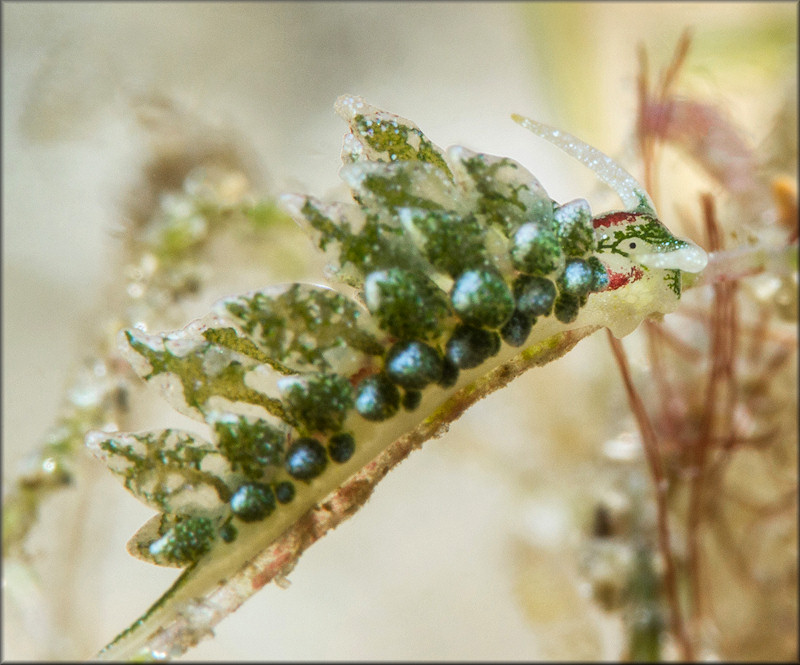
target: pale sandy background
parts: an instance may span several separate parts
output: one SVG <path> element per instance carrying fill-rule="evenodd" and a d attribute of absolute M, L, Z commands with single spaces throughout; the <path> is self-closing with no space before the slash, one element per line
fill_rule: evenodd
<path fill-rule="evenodd" d="M 635 111 L 636 45 L 643 40 L 657 63 L 663 63 L 684 27 L 696 28 L 698 67 L 706 69 L 707 92 L 726 101 L 757 142 L 766 131 L 748 98 L 773 95 L 792 82 L 765 78 L 747 47 L 748 36 L 796 20 L 794 3 L 293 3 L 5 3 L 3 13 L 3 470 L 5 480 L 51 424 L 66 381 L 102 308 L 101 295 L 115 274 L 114 245 L 121 200 L 146 156 L 130 114 L 130 99 L 141 93 L 170 95 L 202 118 L 229 126 L 244 137 L 263 168 L 271 191 L 325 192 L 336 186 L 343 124 L 331 111 L 334 99 L 351 92 L 415 121 L 439 146 L 455 144 L 515 158 L 528 166 L 558 201 L 584 195 L 598 205 L 608 200 L 587 172 L 511 123 L 513 111 L 564 127 L 623 160 L 632 154 L 629 138 Z M 286 591 L 271 585 L 220 626 L 215 637 L 187 655 L 192 659 L 513 659 L 614 657 L 614 626 L 609 624 L 605 642 L 596 637 L 598 616 L 587 614 L 561 577 L 572 569 L 559 563 L 559 546 L 574 536 L 568 500 L 575 484 L 591 475 L 593 433 L 568 428 L 610 374 L 604 340 L 596 339 L 558 364 L 533 373 L 474 409 L 443 438 L 415 454 L 385 480 L 365 509 L 303 556 Z M 99 469 L 87 491 L 66 493 L 71 515 L 44 516 L 41 540 L 64 539 L 58 560 L 41 559 L 43 585 L 5 595 L 4 658 L 87 658 L 144 610 L 176 575 L 127 556 L 124 543 L 151 514 Z M 553 546 L 554 556 L 533 562 L 518 555 L 524 545 Z M 528 580 L 528 604 L 520 602 L 521 579 Z"/>

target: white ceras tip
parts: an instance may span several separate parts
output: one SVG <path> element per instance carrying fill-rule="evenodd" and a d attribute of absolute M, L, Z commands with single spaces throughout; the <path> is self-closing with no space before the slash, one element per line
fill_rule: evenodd
<path fill-rule="evenodd" d="M 368 106 L 362 97 L 355 95 L 343 95 L 336 99 L 334 106 L 335 112 L 348 122 L 358 114 L 363 109 Z"/>

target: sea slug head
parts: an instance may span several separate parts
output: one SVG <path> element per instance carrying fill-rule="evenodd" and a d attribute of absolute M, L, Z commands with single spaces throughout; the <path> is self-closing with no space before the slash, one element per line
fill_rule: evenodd
<path fill-rule="evenodd" d="M 609 212 L 593 218 L 596 246 L 594 255 L 607 270 L 608 285 L 594 296 L 598 319 L 618 337 L 627 336 L 646 316 L 666 314 L 675 310 L 680 299 L 682 287 L 682 272 L 697 273 L 704 269 L 708 260 L 707 253 L 693 242 L 674 236 L 658 219 L 651 210 Z"/>
<path fill-rule="evenodd" d="M 653 276 L 662 271 L 682 271 L 696 273 L 704 269 L 708 260 L 706 252 L 691 241 L 676 237 L 650 212 L 617 211 L 593 218 L 597 247 L 597 255 L 609 272 L 609 290 L 614 290 L 644 278 L 648 272 Z"/>
<path fill-rule="evenodd" d="M 676 296 L 680 297 L 680 272 L 700 273 L 708 263 L 708 257 L 702 249 L 690 241 L 677 238 L 657 219 L 653 203 L 641 184 L 617 162 L 597 149 L 567 132 L 518 115 L 512 115 L 516 122 L 559 148 L 591 169 L 595 175 L 617 193 L 628 210 L 609 213 L 593 218 L 597 245 L 597 258 L 603 262 L 609 273 L 609 284 L 606 290 L 613 290 L 642 280 L 650 270 L 652 279 L 660 270 L 662 279 L 670 283 Z"/>

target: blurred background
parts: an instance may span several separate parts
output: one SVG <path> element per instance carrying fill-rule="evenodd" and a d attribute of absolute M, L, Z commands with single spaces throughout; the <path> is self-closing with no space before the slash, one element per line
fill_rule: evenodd
<path fill-rule="evenodd" d="M 724 107 L 755 147 L 773 130 L 772 118 L 796 91 L 796 3 L 401 3 L 387 2 L 293 3 L 2 3 L 3 11 L 3 480 L 7 484 L 53 422 L 71 376 L 99 322 L 108 318 L 108 291 L 120 282 L 119 241 L 130 200 L 152 147 L 133 109 L 144 99 L 165 100 L 180 111 L 175 120 L 228 135 L 258 174 L 257 190 L 265 196 L 287 191 L 340 196 L 337 174 L 344 124 L 331 109 L 337 96 L 348 92 L 413 121 L 439 146 L 459 145 L 516 159 L 532 171 L 556 201 L 587 197 L 595 210 L 619 205 L 586 170 L 510 121 L 513 112 L 564 128 L 624 162 L 635 173 L 637 47 L 645 44 L 654 70 L 668 61 L 682 31 L 692 28 L 694 40 L 685 71 L 691 90 Z M 188 655 L 187 659 L 615 659 L 619 653 L 619 625 L 585 603 L 567 555 L 599 442 L 608 435 L 601 415 L 590 412 L 593 393 L 620 391 L 604 339 L 597 335 L 559 362 L 530 373 L 469 411 L 442 439 L 428 443 L 388 476 L 361 512 L 307 551 L 292 574 L 288 590 L 268 585 Z M 30 548 L 36 575 L 4 568 L 3 656 L 7 659 L 86 659 L 142 613 L 177 575 L 128 556 L 124 543 L 152 513 L 124 491 L 97 462 L 84 481 L 48 502 Z M 217 297 L 289 279 L 320 280 L 317 259 L 263 266 L 263 274 L 238 271 L 233 254 L 190 314 L 199 316 Z M 682 192 L 667 180 L 661 185 L 661 215 L 669 226 Z M 135 425 L 146 429 L 170 422 L 167 410 Z M 312 251 L 300 233 L 290 236 L 298 256 Z"/>

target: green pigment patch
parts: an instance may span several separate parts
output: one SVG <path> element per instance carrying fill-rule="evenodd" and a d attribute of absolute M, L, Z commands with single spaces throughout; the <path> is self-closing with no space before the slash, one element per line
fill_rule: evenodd
<path fill-rule="evenodd" d="M 639 240 L 650 245 L 649 250 L 655 253 L 665 253 L 683 248 L 687 246 L 686 242 L 676 237 L 657 219 L 648 215 L 638 215 L 636 223 L 628 224 L 620 228 L 614 228 L 610 237 L 600 239 L 597 244 L 597 251 L 613 253 L 628 257 L 630 253 L 629 240 Z M 641 251 L 642 247 L 636 247 Z"/>
<path fill-rule="evenodd" d="M 671 270 L 666 270 L 665 273 L 664 279 L 671 291 L 680 299 L 682 286 L 681 281 L 681 271 L 676 269 Z"/>
<path fill-rule="evenodd" d="M 380 327 L 399 339 L 429 339 L 439 335 L 443 327 L 443 323 L 450 315 L 450 308 L 447 296 L 432 280 L 424 274 L 393 268 L 388 270 L 370 273 L 365 281 L 365 296 L 367 305 L 370 311 L 376 318 Z"/>
<path fill-rule="evenodd" d="M 511 159 L 495 157 L 460 149 L 456 153 L 462 167 L 466 173 L 477 197 L 476 204 L 477 210 L 487 223 L 497 225 L 508 238 L 524 223 L 533 221 L 539 224 L 550 225 L 552 221 L 552 203 L 536 179 L 525 169 Z"/>
<path fill-rule="evenodd" d="M 244 380 L 245 373 L 257 365 L 254 361 L 221 351 L 220 347 L 208 342 L 198 344 L 190 351 L 184 355 L 178 355 L 169 350 L 165 343 L 163 350 L 153 348 L 132 331 L 126 330 L 125 335 L 131 349 L 147 360 L 151 369 L 143 377 L 146 381 L 159 374 L 173 374 L 179 379 L 183 388 L 183 398 L 187 405 L 196 409 L 205 416 L 208 412 L 207 401 L 212 396 L 224 397 L 232 402 L 240 401 L 261 406 L 270 413 L 289 422 L 279 401 L 246 386 Z M 208 370 L 209 365 L 213 365 L 215 369 L 213 373 Z M 160 338 L 165 341 L 166 336 Z M 243 364 L 246 359 L 248 364 Z"/>
<path fill-rule="evenodd" d="M 460 275 L 453 286 L 450 296 L 452 307 L 465 324 L 480 327 L 499 328 L 510 318 L 515 306 L 514 299 L 510 290 L 502 276 L 492 270 L 469 270 Z"/>
<path fill-rule="evenodd" d="M 362 278 L 371 271 L 388 267 L 417 268 L 423 263 L 416 249 L 403 239 L 401 231 L 398 227 L 379 221 L 379 217 L 373 214 L 368 216 L 360 232 L 347 237 L 342 243 L 340 257 L 341 266 L 352 266 Z M 362 282 L 358 281 L 353 284 L 358 286 Z"/>
<path fill-rule="evenodd" d="M 281 364 L 300 371 L 329 369 L 331 365 L 325 354 L 344 345 L 366 355 L 382 355 L 384 346 L 359 325 L 360 310 L 356 304 L 335 291 L 310 285 L 294 284 L 282 293 L 257 292 L 223 301 L 218 308 L 219 312 L 233 319 L 266 355 L 279 360 Z"/>
<path fill-rule="evenodd" d="M 341 428 L 348 412 L 353 406 L 353 390 L 348 379 L 336 374 L 317 373 L 281 379 L 278 384 L 287 411 L 298 424 L 301 433 L 306 434 L 317 432 L 335 432 Z"/>
<path fill-rule="evenodd" d="M 357 197 L 366 207 L 392 210 L 405 207 L 412 207 L 430 210 L 442 209 L 442 205 L 430 197 L 431 193 L 445 192 L 449 189 L 443 176 L 426 164 L 412 162 L 393 164 L 370 164 L 369 167 L 360 163 L 349 166 L 342 174 L 349 182 Z"/>
<path fill-rule="evenodd" d="M 267 468 L 279 466 L 283 456 L 286 433 L 260 419 L 251 421 L 243 416 L 234 419 L 214 422 L 214 430 L 217 436 L 217 447 L 230 463 L 233 470 L 241 472 L 247 477 L 253 479 L 261 477 Z"/>
<path fill-rule="evenodd" d="M 562 250 L 567 257 L 581 257 L 594 250 L 595 244 L 595 238 L 593 226 L 591 209 L 585 200 L 580 199 L 563 205 L 555 209 L 554 214 L 558 236 Z"/>
<path fill-rule="evenodd" d="M 319 236 L 318 245 L 324 252 L 330 242 L 342 242 L 349 234 L 349 227 L 340 221 L 335 221 L 323 212 L 320 206 L 316 205 L 310 198 L 307 198 L 301 210 L 302 215 L 312 228 L 318 232 Z"/>
<path fill-rule="evenodd" d="M 181 430 L 168 429 L 152 432 L 95 436 L 89 445 L 96 448 L 105 459 L 109 469 L 117 475 L 129 491 L 144 502 L 161 511 L 171 513 L 197 508 L 208 508 L 228 501 L 231 491 L 223 479 L 231 470 L 229 463 L 213 445 Z"/>
<path fill-rule="evenodd" d="M 420 248 L 426 258 L 435 268 L 453 277 L 468 269 L 489 266 L 485 240 L 486 230 L 474 215 L 461 216 L 451 212 L 441 211 L 428 211 L 417 209 L 407 209 L 401 216 L 404 225 L 413 239 L 419 239 Z"/>
<path fill-rule="evenodd" d="M 392 161 L 419 161 L 431 164 L 440 170 L 452 181 L 453 176 L 442 154 L 436 146 L 426 138 L 420 130 L 411 124 L 404 124 L 403 119 L 398 117 L 385 119 L 376 114 L 366 115 L 355 115 L 352 121 L 351 126 L 359 139 L 368 145 L 385 159 Z"/>
<path fill-rule="evenodd" d="M 209 519 L 201 517 L 188 517 L 180 521 L 168 530 L 157 540 L 151 543 L 148 549 L 151 557 L 155 560 L 162 560 L 167 565 L 184 565 L 196 561 L 209 550 L 215 537 L 213 526 Z"/>
<path fill-rule="evenodd" d="M 251 358 L 259 363 L 269 365 L 278 372 L 282 374 L 293 374 L 292 370 L 260 350 L 250 339 L 240 336 L 235 329 L 231 328 L 212 328 L 208 329 L 203 332 L 203 337 L 214 345 L 231 350 L 239 354 Z"/>

